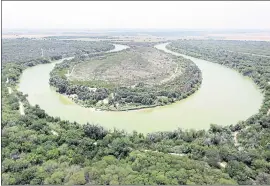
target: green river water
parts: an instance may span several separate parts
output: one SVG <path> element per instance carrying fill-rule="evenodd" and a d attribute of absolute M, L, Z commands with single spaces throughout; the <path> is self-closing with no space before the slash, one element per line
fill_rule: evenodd
<path fill-rule="evenodd" d="M 263 95 L 253 81 L 233 70 L 218 64 L 195 58 L 184 55 L 182 56 L 192 60 L 201 69 L 203 80 L 201 86 L 194 94 L 185 99 L 170 105 L 146 109 L 121 112 L 95 111 L 89 108 L 84 108 L 74 103 L 66 97 L 55 92 L 53 88 L 49 86 L 49 74 L 52 70 L 57 62 L 49 64 L 44 64 L 29 68 L 24 71 L 20 79 L 19 90 L 25 94 L 28 94 L 28 99 L 31 105 L 37 104 L 51 116 L 58 116 L 62 119 L 66 120 L 75 121 L 82 124 L 87 122 L 101 125 L 108 129 L 116 128 L 125 130 L 129 132 L 135 130 L 139 132 L 145 133 L 157 131 L 171 131 L 178 128 L 208 129 L 211 123 L 225 125 L 236 124 L 238 121 L 246 119 L 252 115 L 257 113 L 262 103 Z M 182 55 L 177 53 L 169 51 L 166 47 L 166 43 L 154 46 L 158 49 L 177 55 Z M 124 45 L 114 45 L 117 47 L 111 52 L 116 52 L 126 48 Z"/>

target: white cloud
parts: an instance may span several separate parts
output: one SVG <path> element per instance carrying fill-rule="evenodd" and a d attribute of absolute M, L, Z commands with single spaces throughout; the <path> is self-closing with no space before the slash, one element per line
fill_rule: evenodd
<path fill-rule="evenodd" d="M 102 28 L 215 28 L 219 29 L 228 28 L 240 28 L 245 29 L 249 28 L 256 29 L 270 29 L 270 2 L 235 2 L 231 1 L 227 2 L 205 2 L 187 1 L 183 2 L 179 1 L 165 1 L 157 2 L 152 1 L 148 2 L 143 1 L 117 2 L 107 2 L 103 1 L 99 2 L 75 1 L 54 1 L 26 2 L 4 1 L 2 4 L 3 15 L 2 19 L 3 28 L 36 28 L 40 29 L 63 28 L 61 29 L 70 28 L 78 29 L 81 28 L 93 29 Z"/>

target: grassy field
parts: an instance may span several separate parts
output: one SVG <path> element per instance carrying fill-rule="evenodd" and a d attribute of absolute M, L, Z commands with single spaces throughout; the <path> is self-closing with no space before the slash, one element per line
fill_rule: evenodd
<path fill-rule="evenodd" d="M 77 64 L 74 68 L 70 77 L 71 80 L 84 81 L 105 81 L 114 84 L 122 86 L 135 86 L 139 83 L 143 83 L 150 86 L 155 84 L 164 83 L 171 80 L 175 77 L 181 75 L 181 69 L 179 63 L 167 54 L 161 52 L 156 49 L 149 47 L 141 47 L 139 48 L 135 48 L 125 51 L 123 51 L 117 54 L 112 54 L 101 60 L 91 60 L 81 63 Z"/>

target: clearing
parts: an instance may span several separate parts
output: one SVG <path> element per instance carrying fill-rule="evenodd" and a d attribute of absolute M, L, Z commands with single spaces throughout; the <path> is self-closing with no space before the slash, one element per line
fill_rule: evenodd
<path fill-rule="evenodd" d="M 152 85 L 166 82 L 172 80 L 177 76 L 181 75 L 181 69 L 175 60 L 169 55 L 165 53 L 161 52 L 154 48 L 148 47 L 141 47 L 139 48 L 134 48 L 121 52 L 117 54 L 110 54 L 105 58 L 101 60 L 92 60 L 78 64 L 72 69 L 72 73 L 70 73 L 70 80 L 87 81 L 104 81 L 123 86 L 132 86 L 142 82 L 145 84 Z"/>

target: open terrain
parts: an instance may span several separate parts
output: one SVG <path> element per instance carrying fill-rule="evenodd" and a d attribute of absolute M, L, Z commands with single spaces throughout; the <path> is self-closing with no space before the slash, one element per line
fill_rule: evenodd
<path fill-rule="evenodd" d="M 51 73 L 50 84 L 56 87 L 59 92 L 69 95 L 77 102 L 87 107 L 93 107 L 106 110 L 130 110 L 157 106 L 169 104 L 178 100 L 185 98 L 197 90 L 201 82 L 201 73 L 197 66 L 192 61 L 170 55 L 160 51 L 150 46 L 133 45 L 131 48 L 117 53 L 106 54 L 83 59 L 76 59 L 59 64 Z"/>
<path fill-rule="evenodd" d="M 121 53 L 108 56 L 104 59 L 100 60 L 92 60 L 81 63 L 75 66 L 71 74 L 70 78 L 71 80 L 86 81 L 107 81 L 107 82 L 122 86 L 135 86 L 139 83 L 143 83 L 147 85 L 154 85 L 158 83 L 165 83 L 171 79 L 168 77 L 173 77 L 181 75 L 181 68 L 177 61 L 167 54 L 161 52 L 156 49 L 148 47 L 143 47 L 141 48 L 131 49 L 127 51 L 122 51 Z"/>

